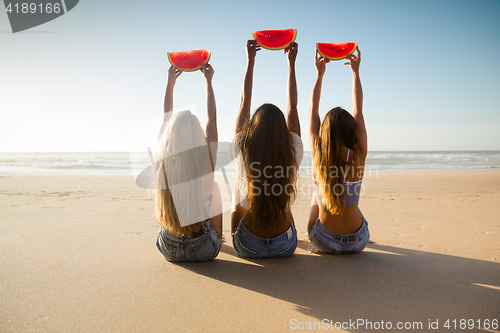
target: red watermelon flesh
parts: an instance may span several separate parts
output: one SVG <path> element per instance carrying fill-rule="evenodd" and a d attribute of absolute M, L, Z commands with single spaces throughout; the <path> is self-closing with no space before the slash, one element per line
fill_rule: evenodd
<path fill-rule="evenodd" d="M 287 48 L 291 43 L 295 41 L 297 33 L 296 29 L 284 29 L 282 30 L 270 30 L 254 31 L 252 34 L 257 43 L 264 48 L 271 50 L 281 50 Z"/>
<path fill-rule="evenodd" d="M 358 44 L 354 42 L 347 42 L 345 43 L 317 43 L 316 46 L 319 53 L 324 57 L 330 60 L 338 60 L 345 59 L 346 57 L 354 52 Z"/>
<path fill-rule="evenodd" d="M 211 52 L 207 50 L 195 50 L 191 51 L 183 51 L 166 53 L 171 64 L 180 70 L 186 72 L 195 71 L 201 68 L 203 64 L 205 64 L 210 60 Z"/>

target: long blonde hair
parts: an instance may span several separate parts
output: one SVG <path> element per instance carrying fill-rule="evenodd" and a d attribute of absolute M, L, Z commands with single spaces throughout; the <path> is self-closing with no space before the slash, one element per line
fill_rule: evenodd
<path fill-rule="evenodd" d="M 285 119 L 280 109 L 272 104 L 263 104 L 243 127 L 243 137 L 241 141 L 241 149 L 246 178 L 241 180 L 247 184 L 248 190 L 248 195 L 247 199 L 250 207 L 245 214 L 247 221 L 257 229 L 263 229 L 276 228 L 286 222 L 286 212 L 296 197 L 297 168 L 294 148 L 293 147 L 291 134 L 287 128 Z M 238 172 L 241 177 L 242 172 Z M 268 177 L 270 172 L 272 176 Z"/>
<path fill-rule="evenodd" d="M 354 147 L 358 140 L 356 133 L 356 122 L 350 113 L 340 107 L 336 107 L 328 112 L 320 127 L 319 134 L 315 143 L 315 176 L 318 182 L 319 194 L 321 198 L 321 205 L 327 209 L 332 215 L 340 215 L 345 208 L 345 193 L 344 180 L 348 171 L 353 172 L 357 172 L 359 168 L 359 161 L 358 154 Z M 349 164 L 342 152 L 343 147 L 349 148 L 353 153 L 354 160 Z"/>
<path fill-rule="evenodd" d="M 154 191 L 155 213 L 158 223 L 165 229 L 181 235 L 198 231 L 208 218 L 206 194 L 213 186 L 213 170 L 210 153 L 210 149 L 201 126 L 197 117 L 188 111 L 183 111 L 172 117 L 159 137 L 157 150 L 154 159 L 154 175 L 153 180 L 155 184 Z"/>

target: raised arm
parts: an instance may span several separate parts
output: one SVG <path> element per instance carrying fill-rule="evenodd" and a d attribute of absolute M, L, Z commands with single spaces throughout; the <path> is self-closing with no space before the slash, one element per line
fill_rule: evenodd
<path fill-rule="evenodd" d="M 212 80 L 214 72 L 213 67 L 209 64 L 205 64 L 199 69 L 203 74 L 205 78 L 206 83 L 207 101 L 207 121 L 205 130 L 207 142 L 210 146 L 211 157 L 212 167 L 215 167 L 217 155 L 218 143 L 217 116 L 216 118 L 216 106 L 215 97 L 212 84 Z"/>
<path fill-rule="evenodd" d="M 205 78 L 206 83 L 207 101 L 207 118 L 206 131 L 207 139 L 211 142 L 218 142 L 217 120 L 216 113 L 216 106 L 215 97 L 212 84 L 212 80 L 214 72 L 213 67 L 209 64 L 204 64 L 200 70 L 203 74 Z"/>
<path fill-rule="evenodd" d="M 344 64 L 350 64 L 353 76 L 353 116 L 356 122 L 357 128 L 357 132 L 359 148 L 361 155 L 362 163 L 364 166 L 364 161 L 366 157 L 368 148 L 367 147 L 367 133 L 363 114 L 362 110 L 363 104 L 363 93 L 359 74 L 359 70 L 361 59 L 361 55 L 358 47 L 357 50 L 357 55 L 350 55 L 348 58 L 350 61 Z"/>
<path fill-rule="evenodd" d="M 172 66 L 171 66 L 168 71 L 167 82 L 166 90 L 164 100 L 164 104 L 163 108 L 165 113 L 169 112 L 173 110 L 173 89 L 177 78 L 181 75 L 182 71 L 181 71 L 176 68 Z"/>
<path fill-rule="evenodd" d="M 314 158 L 315 154 L 315 142 L 319 134 L 321 123 L 319 115 L 319 107 L 322 85 L 323 77 L 326 70 L 326 65 L 329 61 L 328 59 L 324 58 L 318 54 L 318 51 L 316 51 L 315 60 L 315 65 L 317 73 L 316 81 L 315 81 L 312 92 L 311 97 L 309 109 L 309 142 L 311 154 Z"/>
<path fill-rule="evenodd" d="M 292 42 L 289 47 L 285 49 L 285 53 L 288 53 L 288 64 L 289 62 L 288 71 L 287 108 L 287 118 L 286 120 L 289 131 L 295 133 L 300 136 L 301 134 L 300 128 L 300 124 L 297 107 L 297 102 L 298 98 L 296 78 L 295 67 L 295 63 L 298 51 L 298 43 Z"/>
<path fill-rule="evenodd" d="M 246 121 L 250 119 L 250 114 L 251 100 L 253 80 L 253 73 L 255 61 L 256 52 L 261 49 L 255 40 L 247 40 L 247 54 L 248 62 L 245 74 L 240 106 L 238 114 L 236 121 L 235 130 L 235 134 L 239 133 Z"/>

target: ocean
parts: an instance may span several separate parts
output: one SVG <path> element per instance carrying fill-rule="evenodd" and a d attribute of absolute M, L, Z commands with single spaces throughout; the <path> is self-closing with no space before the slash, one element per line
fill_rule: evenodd
<path fill-rule="evenodd" d="M 151 164 L 149 153 L 107 152 L 59 152 L 57 153 L 0 153 L 0 175 L 137 175 Z M 446 171 L 491 170 L 500 170 L 500 151 L 370 151 L 367 156 L 366 169 L 371 172 L 401 172 Z M 301 173 L 311 173 L 312 160 L 309 152 L 305 152 L 301 167 Z M 229 161 L 227 153 L 219 152 L 217 161 Z M 224 171 L 230 173 L 236 172 L 230 163 L 224 166 Z M 216 172 L 221 172 L 220 165 Z"/>

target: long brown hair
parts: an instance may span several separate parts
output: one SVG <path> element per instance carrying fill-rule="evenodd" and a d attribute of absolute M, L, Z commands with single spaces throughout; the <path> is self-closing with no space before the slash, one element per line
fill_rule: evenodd
<path fill-rule="evenodd" d="M 155 190 L 153 191 L 155 204 L 155 213 L 158 223 L 165 229 L 181 235 L 198 231 L 205 222 L 207 214 L 206 200 L 205 195 L 213 187 L 213 169 L 210 158 L 210 147 L 206 143 L 205 135 L 197 117 L 188 111 L 184 111 L 177 114 L 170 119 L 160 136 L 155 157 L 154 174 Z M 203 181 L 203 177 L 212 177 L 212 181 Z"/>
<path fill-rule="evenodd" d="M 336 107 L 329 111 L 322 122 L 315 144 L 315 176 L 319 183 L 319 192 L 322 202 L 322 206 L 326 208 L 331 214 L 337 215 L 341 213 L 345 207 L 345 193 L 344 182 L 345 176 L 349 171 L 354 172 L 358 171 L 359 163 L 358 155 L 355 149 L 355 145 L 358 140 L 356 132 L 356 122 L 350 113 L 340 107 Z M 342 147 L 346 147 L 350 149 L 354 157 L 353 161 L 349 164 L 342 152 Z"/>
<path fill-rule="evenodd" d="M 276 228 L 286 222 L 286 212 L 296 196 L 297 167 L 291 134 L 288 129 L 283 114 L 279 108 L 272 104 L 263 104 L 256 111 L 250 120 L 246 122 L 242 129 L 243 137 L 241 141 L 241 149 L 246 177 L 243 181 L 247 183 L 249 208 L 246 214 L 246 219 L 257 229 L 263 229 Z"/>

